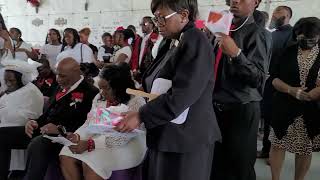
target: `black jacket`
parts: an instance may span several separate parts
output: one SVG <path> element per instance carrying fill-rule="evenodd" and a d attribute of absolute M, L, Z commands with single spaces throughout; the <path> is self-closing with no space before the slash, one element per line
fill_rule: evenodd
<path fill-rule="evenodd" d="M 261 101 L 264 85 L 268 74 L 268 70 L 272 52 L 271 53 L 272 41 L 271 33 L 262 27 L 256 24 L 252 16 L 251 16 L 243 27 L 238 30 L 239 31 L 232 32 L 231 36 L 239 48 L 242 49 L 242 53 L 236 58 L 234 58 L 230 61 L 231 58 L 224 54 L 219 64 L 219 68 L 217 80 L 214 95 L 214 101 L 221 103 L 237 103 L 241 104 L 245 103 Z"/>
<path fill-rule="evenodd" d="M 273 43 L 272 48 L 272 57 L 270 62 L 269 71 L 270 72 L 272 72 L 274 68 L 277 63 L 276 60 L 282 60 L 286 61 L 286 59 L 279 59 L 278 56 L 280 56 L 287 47 L 289 44 L 293 42 L 292 37 L 292 26 L 290 25 L 286 25 L 278 28 L 276 31 L 272 32 L 272 39 Z M 272 98 L 272 94 L 274 93 L 274 89 L 273 87 L 271 78 L 269 78 L 266 82 L 265 88 L 264 90 L 263 109 L 263 114 L 265 119 L 271 119 Z"/>
<path fill-rule="evenodd" d="M 59 87 L 54 94 L 50 99 L 50 105 L 46 111 L 37 121 L 39 124 L 39 128 L 49 123 L 52 123 L 56 125 L 61 125 L 65 126 L 66 130 L 69 132 L 73 132 L 83 125 L 87 118 L 87 115 L 91 109 L 93 98 L 98 94 L 99 90 L 93 86 L 89 84 L 84 80 L 78 85 L 78 87 L 63 97 L 56 101 L 56 94 L 60 91 Z M 79 102 L 74 105 L 70 104 L 73 102 L 72 97 L 74 93 L 83 93 L 83 98 L 82 102 Z"/>
<path fill-rule="evenodd" d="M 214 85 L 213 74 L 213 68 L 214 56 L 212 52 L 212 47 L 203 32 L 195 28 L 194 23 L 190 23 L 182 30 L 183 34 L 179 45 L 175 48 L 167 52 L 164 58 L 168 58 L 164 66 L 154 79 L 161 78 L 172 80 L 172 87 L 169 91 L 143 106 L 139 112 L 140 118 L 144 123 L 147 130 L 147 144 L 149 148 L 164 152 L 177 152 L 181 153 L 195 151 L 199 148 L 213 143 L 221 137 L 219 128 L 216 119 L 212 104 L 212 93 Z M 179 125 L 170 122 L 181 114 L 181 113 L 189 107 L 190 107 L 188 115 L 184 123 Z"/>
<path fill-rule="evenodd" d="M 33 83 L 37 86 L 44 96 L 48 97 L 52 97 L 51 96 L 56 93 L 55 92 L 58 86 L 58 84 L 56 80 L 56 76 L 52 71 L 50 75 L 50 76 L 45 78 L 41 78 L 39 75 L 37 78 Z"/>
<path fill-rule="evenodd" d="M 275 132 L 276 136 L 280 139 L 285 135 L 289 126 L 294 122 L 295 118 L 303 115 L 304 123 L 308 133 L 309 137 L 312 138 L 320 134 L 320 123 L 319 119 L 320 115 L 320 106 L 317 101 L 313 102 L 306 102 L 300 101 L 286 93 L 282 93 L 278 91 L 275 91 L 272 98 L 272 116 L 271 125 Z M 277 63 L 274 69 L 271 74 L 271 79 L 278 78 L 287 84 L 293 87 L 300 87 L 300 81 L 299 68 L 297 59 L 298 51 L 298 45 L 291 45 L 285 50 L 284 50 L 282 55 L 278 57 Z M 315 88 L 319 70 L 320 68 L 320 52 L 317 58 L 312 66 L 309 71 L 306 83 L 307 92 Z"/>

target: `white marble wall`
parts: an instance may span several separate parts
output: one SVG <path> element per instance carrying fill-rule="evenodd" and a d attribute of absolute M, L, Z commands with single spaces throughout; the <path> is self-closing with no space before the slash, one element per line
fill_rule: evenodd
<path fill-rule="evenodd" d="M 150 8 L 150 0 L 41 0 L 41 6 L 38 13 L 35 12 L 35 8 L 25 2 L 27 0 L 0 0 L 1 11 L 6 21 L 7 27 L 17 27 L 21 29 L 23 33 L 23 38 L 35 46 L 43 45 L 48 28 L 56 28 L 62 31 L 65 27 L 73 27 L 77 29 L 84 27 L 91 27 L 93 32 L 91 37 L 91 41 L 99 46 L 100 41 L 100 37 L 103 32 L 112 32 L 117 27 L 121 25 L 126 26 L 130 24 L 135 24 L 139 29 L 138 25 L 141 18 L 146 15 L 151 15 Z M 277 5 L 287 5 L 293 8 L 294 14 L 292 21 L 292 23 L 296 22 L 300 17 L 311 16 L 320 16 L 320 0 L 272 0 L 270 8 L 265 6 L 266 2 L 271 0 L 264 0 L 260 7 L 261 10 L 267 10 L 270 14 Z M 221 9 L 227 9 L 223 0 L 198 0 L 199 2 L 200 17 L 204 20 L 210 8 Z M 88 10 L 85 12 L 85 2 L 89 2 Z M 61 17 L 59 25 L 55 22 Z M 66 24 L 60 23 L 66 20 Z"/>

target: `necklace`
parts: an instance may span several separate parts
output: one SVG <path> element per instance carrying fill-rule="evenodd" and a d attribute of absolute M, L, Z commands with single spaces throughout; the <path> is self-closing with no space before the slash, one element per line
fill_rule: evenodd
<path fill-rule="evenodd" d="M 248 16 L 244 22 L 237 28 L 233 30 L 229 30 L 232 32 L 238 31 L 239 30 L 246 24 L 249 19 L 250 16 Z"/>

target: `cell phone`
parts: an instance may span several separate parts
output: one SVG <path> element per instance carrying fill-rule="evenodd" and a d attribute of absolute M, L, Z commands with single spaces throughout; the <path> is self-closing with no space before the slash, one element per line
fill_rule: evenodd
<path fill-rule="evenodd" d="M 60 135 L 64 137 L 67 137 L 67 132 L 65 128 L 65 127 L 60 125 L 59 127 L 58 125 L 58 130 Z"/>
<path fill-rule="evenodd" d="M 111 56 L 103 56 L 104 63 L 110 63 L 110 60 Z"/>

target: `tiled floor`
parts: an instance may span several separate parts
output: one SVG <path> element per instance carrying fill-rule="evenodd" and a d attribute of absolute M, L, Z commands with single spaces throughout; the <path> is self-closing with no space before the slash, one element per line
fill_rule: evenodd
<path fill-rule="evenodd" d="M 294 155 L 289 153 L 286 154 L 286 159 L 284 164 L 282 176 L 281 180 L 295 180 L 293 179 L 294 173 Z M 320 180 L 320 153 L 314 153 L 313 155 L 312 164 L 309 172 L 305 180 Z M 257 160 L 255 168 L 256 167 L 257 180 L 271 180 L 271 177 L 270 166 L 267 166 L 264 160 L 258 159 Z M 261 149 L 261 142 L 258 142 L 258 149 Z M 21 180 L 18 178 L 16 179 L 10 179 L 13 180 Z"/>
<path fill-rule="evenodd" d="M 285 161 L 282 172 L 281 180 L 294 180 L 294 154 L 288 153 L 287 152 Z M 320 180 L 320 153 L 314 153 L 313 155 L 312 164 L 308 174 L 305 180 Z M 255 167 L 257 176 L 257 180 L 271 180 L 271 175 L 270 166 L 266 165 L 264 160 L 258 159 Z M 260 146 L 261 147 L 260 143 L 258 143 L 258 150 Z"/>

